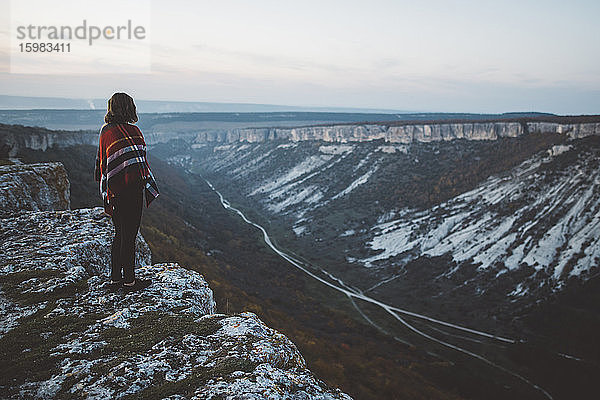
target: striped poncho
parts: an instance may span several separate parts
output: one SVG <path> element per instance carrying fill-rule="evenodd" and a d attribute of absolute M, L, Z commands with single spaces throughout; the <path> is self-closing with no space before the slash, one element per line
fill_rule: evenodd
<path fill-rule="evenodd" d="M 125 123 L 120 124 L 110 123 L 101 127 L 98 150 L 96 161 L 95 178 L 100 184 L 100 190 L 104 203 L 105 211 L 112 216 L 111 198 L 118 194 L 129 182 L 143 181 L 147 207 L 159 194 L 158 187 L 150 169 L 146 157 L 146 144 L 142 133 L 137 126 Z"/>

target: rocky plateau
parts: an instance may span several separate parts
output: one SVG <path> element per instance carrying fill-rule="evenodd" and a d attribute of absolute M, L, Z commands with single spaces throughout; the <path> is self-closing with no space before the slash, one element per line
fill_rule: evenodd
<path fill-rule="evenodd" d="M 112 224 L 101 208 L 69 210 L 68 182 L 61 163 L 50 164 L 4 166 L 0 171 L 0 198 L 3 202 L 0 230 L 0 355 L 0 397 L 10 399 L 87 398 L 214 399 L 218 398 L 273 399 L 350 399 L 348 395 L 329 387 L 311 373 L 296 346 L 285 336 L 267 326 L 254 313 L 244 312 L 234 315 L 217 314 L 212 292 L 202 275 L 174 263 L 151 264 L 150 250 L 140 234 L 136 241 L 136 277 L 151 280 L 151 286 L 139 292 L 128 292 L 121 288 L 111 288 L 108 281 Z"/>

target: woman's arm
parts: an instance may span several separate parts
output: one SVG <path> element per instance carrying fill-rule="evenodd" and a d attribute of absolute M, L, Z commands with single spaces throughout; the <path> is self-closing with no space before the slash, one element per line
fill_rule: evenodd
<path fill-rule="evenodd" d="M 96 158 L 95 162 L 95 166 L 94 175 L 96 182 L 100 182 L 103 172 L 103 166 L 105 169 L 106 163 L 106 159 L 102 157 L 106 157 L 105 142 L 103 139 L 103 134 L 107 125 L 108 124 L 104 124 L 101 128 L 98 140 L 98 149 Z"/>
<path fill-rule="evenodd" d="M 100 144 L 99 144 L 96 158 L 95 163 L 94 177 L 96 182 L 100 182 L 101 176 L 100 164 L 101 150 Z"/>

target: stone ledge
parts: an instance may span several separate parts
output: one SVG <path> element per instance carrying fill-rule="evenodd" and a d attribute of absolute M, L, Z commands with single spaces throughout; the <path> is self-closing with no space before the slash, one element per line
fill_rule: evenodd
<path fill-rule="evenodd" d="M 0 217 L 7 217 L 25 211 L 54 210 L 65 210 L 70 208 L 70 185 L 65 168 L 62 163 L 43 163 L 39 164 L 20 164 L 0 166 Z"/>
<path fill-rule="evenodd" d="M 224 398 L 313 399 L 351 399 L 338 389 L 332 389 L 312 375 L 298 349 L 287 337 L 264 324 L 254 313 L 243 313 L 231 316 L 217 314 L 212 291 L 201 274 L 172 263 L 150 265 L 150 250 L 140 234 L 136 244 L 136 278 L 151 280 L 150 286 L 141 291 L 129 292 L 121 288 L 111 288 L 109 283 L 110 246 L 114 228 L 101 207 L 88 209 L 23 212 L 0 220 L 0 355 L 1 365 L 11 366 L 0 368 L 0 393 L 11 399 L 85 398 L 89 399 L 124 398 L 189 399 Z"/>

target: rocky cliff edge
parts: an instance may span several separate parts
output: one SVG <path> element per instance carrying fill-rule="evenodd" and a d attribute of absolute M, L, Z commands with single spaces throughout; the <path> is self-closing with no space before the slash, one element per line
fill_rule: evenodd
<path fill-rule="evenodd" d="M 0 165 L 0 217 L 7 217 L 25 211 L 52 210 L 65 210 L 70 208 L 70 185 L 65 168 L 61 163 L 43 163 L 41 164 Z"/>
<path fill-rule="evenodd" d="M 0 218 L 0 338 L 0 391 L 2 398 L 19 399 L 79 398 L 96 399 L 119 398 L 184 399 L 240 398 L 257 399 L 351 399 L 345 393 L 332 389 L 313 376 L 295 345 L 282 334 L 268 327 L 254 314 L 247 312 L 235 315 L 217 314 L 212 292 L 202 275 L 173 263 L 150 264 L 150 250 L 140 234 L 136 240 L 137 277 L 153 281 L 146 290 L 131 293 L 108 287 L 108 274 L 112 224 L 99 207 L 92 209 L 28 211 Z M 1 176 L 6 182 L 33 167 L 28 166 L 15 166 Z M 61 192 L 63 185 L 60 179 L 47 181 L 51 191 Z M 46 167 L 58 173 L 63 166 L 54 164 Z M 41 202 L 31 208 L 44 209 L 48 204 Z M 0 186 L 0 193 L 11 189 L 10 185 Z"/>
<path fill-rule="evenodd" d="M 535 132 L 561 134 L 573 138 L 579 138 L 587 136 L 600 134 L 600 123 L 576 123 L 572 124 L 537 122 L 519 123 L 521 122 L 501 122 L 443 123 L 389 125 L 376 123 L 370 124 L 346 124 L 282 128 L 238 128 L 217 132 L 199 132 L 192 147 L 199 146 L 205 143 L 218 142 L 230 143 L 237 142 L 247 142 L 252 143 L 273 140 L 303 141 L 310 140 L 345 143 L 350 142 L 361 142 L 377 140 L 393 143 L 409 144 L 419 142 L 426 142 L 447 141 L 460 139 L 469 140 L 496 140 L 503 137 L 516 137 Z"/>

